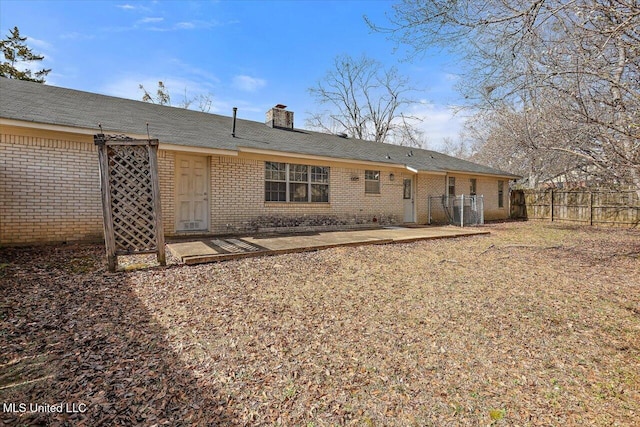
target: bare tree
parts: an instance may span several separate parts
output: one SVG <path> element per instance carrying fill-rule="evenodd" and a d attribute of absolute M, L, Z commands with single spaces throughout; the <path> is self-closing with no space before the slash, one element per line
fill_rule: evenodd
<path fill-rule="evenodd" d="M 474 108 L 496 114 L 503 126 L 508 126 L 508 117 L 514 114 L 526 124 L 539 123 L 536 127 L 521 127 L 522 133 L 538 128 L 538 133 L 519 137 L 534 158 L 547 151 L 562 153 L 564 158 L 574 160 L 566 165 L 586 164 L 605 181 L 634 184 L 640 193 L 640 6 L 637 0 L 574 0 L 569 2 L 560 0 L 499 0 L 488 2 L 465 0 L 453 2 L 430 0 L 406 0 L 395 6 L 390 28 L 382 28 L 371 23 L 377 30 L 385 31 L 398 42 L 412 45 L 416 54 L 438 45 L 461 54 L 464 66 L 461 90 Z"/>
<path fill-rule="evenodd" d="M 163 82 L 159 80 L 157 90 L 155 95 L 150 94 L 142 84 L 139 84 L 139 89 L 143 91 L 142 101 L 156 104 L 161 105 L 171 105 L 171 98 L 169 93 Z"/>
<path fill-rule="evenodd" d="M 213 95 L 209 93 L 205 94 L 200 94 L 195 98 L 195 102 L 196 100 L 198 104 L 198 109 L 199 111 L 209 113 L 212 107 L 213 101 Z"/>
<path fill-rule="evenodd" d="M 344 133 L 354 138 L 379 142 L 390 142 L 402 145 L 421 146 L 425 142 L 423 134 L 415 125 L 420 120 L 416 117 L 406 114 L 406 108 L 416 102 L 409 95 L 413 91 L 407 78 L 400 75 L 395 67 L 385 68 L 381 63 L 365 56 L 356 58 L 346 55 L 335 57 L 334 66 L 316 86 L 309 89 L 310 94 L 322 105 L 327 106 L 327 110 L 313 114 L 307 121 L 307 126 L 329 133 Z"/>
<path fill-rule="evenodd" d="M 159 81 L 155 96 L 149 93 L 143 85 L 139 83 L 139 89 L 143 91 L 142 101 L 162 105 L 171 105 L 171 96 L 169 91 L 162 81 Z M 194 102 L 197 102 L 199 111 L 204 112 L 209 112 L 212 106 L 213 101 L 213 97 L 210 93 L 206 94 L 200 94 L 192 98 L 187 95 L 187 90 L 185 87 L 183 100 L 178 106 L 182 108 L 188 109 L 192 106 Z"/>
<path fill-rule="evenodd" d="M 443 145 L 439 151 L 451 156 L 463 159 L 470 159 L 472 156 L 471 148 L 472 150 L 472 145 L 467 142 L 461 134 L 456 141 L 451 137 L 446 137 L 442 139 Z"/>
<path fill-rule="evenodd" d="M 559 176 L 570 170 L 574 180 L 583 181 L 590 178 L 585 162 L 567 153 L 544 149 L 537 147 L 536 141 L 552 136 L 551 126 L 547 124 L 553 121 L 553 117 L 540 117 L 536 120 L 532 120 L 532 116 L 517 111 L 507 110 L 498 112 L 492 111 L 478 113 L 466 122 L 464 132 L 465 136 L 464 140 L 467 144 L 466 151 L 470 160 L 497 168 L 504 168 L 524 177 L 523 184 L 533 187 L 545 182 L 549 183 Z"/>

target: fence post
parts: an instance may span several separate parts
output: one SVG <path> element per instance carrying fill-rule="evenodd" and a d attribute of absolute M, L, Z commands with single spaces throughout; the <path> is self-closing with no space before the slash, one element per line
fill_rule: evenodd
<path fill-rule="evenodd" d="M 110 184 L 108 166 L 108 158 L 105 135 L 98 134 L 94 136 L 94 143 L 97 147 L 99 160 L 100 186 L 103 212 L 103 220 L 105 243 L 108 268 L 109 272 L 115 272 L 117 267 L 116 245 L 114 236 L 112 215 L 111 208 Z"/>
<path fill-rule="evenodd" d="M 461 197 L 460 216 L 460 222 L 461 227 L 464 227 L 464 194 L 463 194 L 459 197 Z"/>
<path fill-rule="evenodd" d="M 551 192 L 551 199 L 550 204 L 551 210 L 550 214 L 551 218 L 551 222 L 555 221 L 554 220 L 554 191 L 552 187 Z"/>
<path fill-rule="evenodd" d="M 158 140 L 149 140 L 147 147 L 149 159 L 149 163 L 151 174 L 152 188 L 153 204 L 155 223 L 155 231 L 157 251 L 157 259 L 160 265 L 165 266 L 166 262 L 165 246 L 163 225 L 160 190 L 159 186 L 158 167 L 157 153 L 159 145 Z"/>
<path fill-rule="evenodd" d="M 589 193 L 589 222 L 590 226 L 593 226 L 593 193 L 591 190 Z"/>

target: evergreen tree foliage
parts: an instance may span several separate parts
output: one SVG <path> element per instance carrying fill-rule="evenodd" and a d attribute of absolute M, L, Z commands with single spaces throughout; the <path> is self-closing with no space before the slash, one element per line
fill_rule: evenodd
<path fill-rule="evenodd" d="M 26 44 L 27 37 L 21 37 L 17 25 L 9 33 L 6 38 L 0 41 L 0 49 L 4 55 L 4 61 L 0 63 L 0 76 L 2 77 L 30 81 L 40 83 L 45 83 L 45 77 L 52 69 L 42 69 L 33 73 L 30 69 L 20 66 L 20 64 L 43 60 L 45 56 L 35 54 Z"/>

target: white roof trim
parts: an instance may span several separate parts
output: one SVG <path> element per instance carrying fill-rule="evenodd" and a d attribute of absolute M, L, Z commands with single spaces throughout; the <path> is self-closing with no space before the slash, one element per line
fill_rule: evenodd
<path fill-rule="evenodd" d="M 449 170 L 448 169 L 447 174 L 463 175 L 476 176 L 483 176 L 497 178 L 504 178 L 510 180 L 515 180 L 519 179 L 518 176 L 512 175 L 493 174 L 489 173 L 474 172 L 464 171 Z"/>
<path fill-rule="evenodd" d="M 418 173 L 418 170 L 409 166 L 406 166 L 406 169 L 414 173 Z"/>
<path fill-rule="evenodd" d="M 238 156 L 238 151 L 195 146 L 191 146 L 174 144 L 159 142 L 159 150 L 186 152 L 210 155 Z"/>
<path fill-rule="evenodd" d="M 417 174 L 424 175 L 431 175 L 444 176 L 448 173 L 445 171 L 435 171 L 421 170 L 417 172 L 419 173 Z"/>
<path fill-rule="evenodd" d="M 264 155 L 284 157 L 306 159 L 322 161 L 336 162 L 367 165 L 376 166 L 380 166 L 388 168 L 399 168 L 404 169 L 407 167 L 403 164 L 387 163 L 353 159 L 337 157 L 321 156 L 308 154 L 287 152 L 274 150 L 259 149 L 248 147 L 238 147 L 238 151 L 241 153 L 260 154 Z"/>
<path fill-rule="evenodd" d="M 95 135 L 101 133 L 101 132 L 97 124 L 95 129 L 50 124 L 12 119 L 0 118 L 0 125 L 42 130 L 70 133 L 85 135 Z M 148 135 L 125 133 L 118 131 L 110 131 L 107 129 L 103 129 L 103 134 L 125 134 L 125 135 L 135 139 L 148 139 Z"/>

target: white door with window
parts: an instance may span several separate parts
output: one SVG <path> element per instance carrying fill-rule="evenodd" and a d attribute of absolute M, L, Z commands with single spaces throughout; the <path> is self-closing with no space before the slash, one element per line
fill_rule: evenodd
<path fill-rule="evenodd" d="M 176 156 L 176 231 L 207 231 L 209 227 L 209 162 L 208 157 L 200 156 Z"/>
<path fill-rule="evenodd" d="M 415 222 L 414 213 L 414 199 L 413 178 L 405 178 L 403 181 L 403 194 L 404 216 L 404 223 L 410 223 Z"/>

